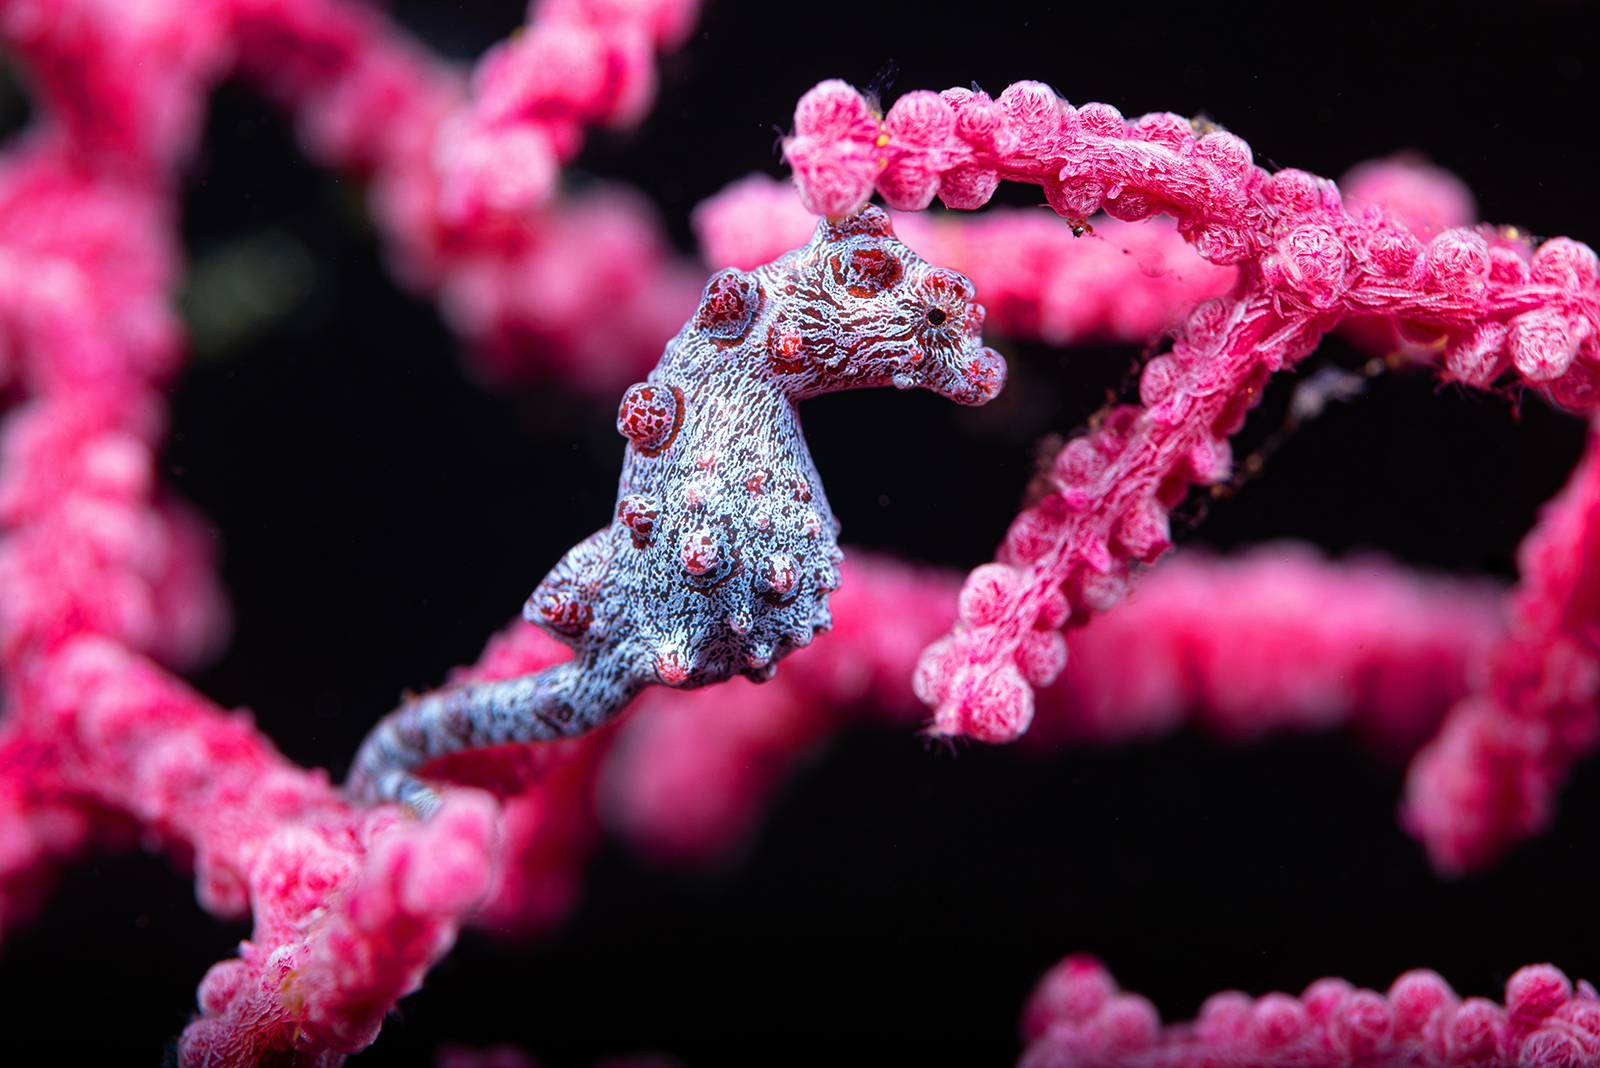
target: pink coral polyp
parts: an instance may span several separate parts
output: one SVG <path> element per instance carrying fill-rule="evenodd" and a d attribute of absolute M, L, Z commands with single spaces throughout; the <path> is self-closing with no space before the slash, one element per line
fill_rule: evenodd
<path fill-rule="evenodd" d="M 1504 1007 L 1482 998 L 1460 999 L 1441 977 L 1427 969 L 1406 972 L 1383 995 L 1334 978 L 1315 981 L 1297 997 L 1274 992 L 1255 998 L 1233 990 L 1208 997 L 1194 1022 L 1163 1027 L 1145 999 L 1119 992 L 1108 972 L 1094 958 L 1077 954 L 1056 965 L 1040 981 L 1023 1014 L 1023 1034 L 1030 1042 L 1018 1068 L 1043 1068 L 1079 1064 L 1159 1064 L 1182 1068 L 1241 1063 L 1276 1068 L 1315 1064 L 1405 1064 L 1430 1068 L 1471 1064 L 1491 1068 L 1590 1064 L 1600 1047 L 1600 999 L 1586 982 L 1577 991 L 1561 972 L 1546 964 L 1519 969 L 1506 984 Z"/>

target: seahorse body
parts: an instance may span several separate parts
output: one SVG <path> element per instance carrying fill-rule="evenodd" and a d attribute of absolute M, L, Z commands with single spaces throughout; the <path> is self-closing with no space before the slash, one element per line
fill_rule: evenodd
<path fill-rule="evenodd" d="M 723 271 L 711 279 L 694 316 L 671 342 L 646 382 L 629 387 L 619 407 L 618 428 L 629 440 L 612 523 L 569 551 L 528 599 L 523 615 L 574 649 L 573 660 L 526 678 L 445 688 L 409 701 L 379 723 L 358 752 L 349 787 L 365 799 L 399 799 L 429 811 L 436 800 L 410 771 L 447 751 L 578 735 L 612 718 L 647 684 L 696 689 L 741 674 L 763 682 L 783 657 L 829 629 L 828 595 L 839 586 L 837 527 L 798 421 L 797 401 L 822 393 L 869 386 L 926 387 L 962 404 L 981 404 L 997 395 L 1006 378 L 1003 358 L 980 342 L 984 313 L 964 276 L 928 265 L 895 238 L 887 215 L 871 205 L 852 217 L 821 220 L 810 243 L 753 272 Z"/>

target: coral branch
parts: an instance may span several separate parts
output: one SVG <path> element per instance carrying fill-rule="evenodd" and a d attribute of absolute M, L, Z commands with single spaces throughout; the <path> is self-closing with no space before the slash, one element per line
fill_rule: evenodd
<path fill-rule="evenodd" d="M 473 102 L 468 112 L 451 118 L 438 145 L 442 218 L 451 222 L 496 214 L 517 215 L 546 201 L 553 191 L 559 167 L 576 156 L 589 125 L 630 126 L 641 120 L 655 100 L 654 52 L 675 50 L 687 36 L 697 15 L 698 0 L 648 0 L 642 4 L 609 0 L 549 0 L 536 6 L 538 15 L 525 32 L 495 46 L 478 61 L 473 76 Z"/>
<path fill-rule="evenodd" d="M 296 1049 L 326 1065 L 370 1042 L 387 1010 L 449 946 L 463 917 L 486 892 L 495 843 L 494 806 L 482 798 L 460 797 L 431 827 L 406 826 L 393 810 L 355 811 L 341 800 L 322 773 L 303 772 L 280 757 L 243 715 L 226 715 L 138 652 L 193 664 L 226 637 L 226 612 L 210 572 L 211 542 L 187 513 L 158 499 L 153 456 L 163 414 L 155 384 L 171 370 L 177 335 L 165 294 L 176 258 L 168 238 L 169 211 L 148 185 L 87 176 L 46 139 L 8 160 L 0 179 L 0 243 L 12 272 L 3 312 L 32 401 L 7 419 L 0 451 L 0 517 L 8 532 L 0 551 L 0 651 L 7 669 L 4 812 L 6 920 L 43 873 L 41 861 L 77 852 L 99 831 L 125 832 L 128 817 L 194 858 L 199 901 L 220 916 L 255 915 L 255 931 L 236 961 L 217 966 L 201 989 L 204 1018 L 191 1029 L 180 1050 L 184 1063 L 254 1063 L 268 1050 Z"/>
<path fill-rule="evenodd" d="M 1115 603 L 1126 587 L 1130 566 L 1152 561 L 1168 548 L 1167 512 L 1190 488 L 1225 478 L 1231 464 L 1227 440 L 1259 398 L 1266 377 L 1308 354 L 1325 332 L 1347 316 L 1381 317 L 1441 343 L 1450 379 L 1485 386 L 1507 373 L 1576 411 L 1594 408 L 1600 360 L 1600 268 L 1588 247 L 1560 237 L 1535 247 L 1514 229 L 1447 230 L 1425 244 L 1376 205 L 1347 214 L 1334 184 L 1294 169 L 1270 175 L 1254 166 L 1248 145 L 1229 133 L 1162 113 L 1129 122 L 1106 104 L 1073 108 L 1040 83 L 1017 83 L 996 99 L 964 89 L 906 94 L 882 117 L 848 84 L 823 82 L 801 99 L 785 150 L 807 208 L 830 215 L 856 210 L 876 188 L 894 208 L 921 209 L 937 194 L 951 207 L 974 208 L 987 201 L 1002 178 L 1040 184 L 1055 212 L 1076 223 L 1101 209 L 1128 222 L 1167 212 L 1208 261 L 1241 267 L 1240 285 L 1225 299 L 1203 302 L 1183 319 L 1170 353 L 1151 359 L 1140 378 L 1140 405 L 1109 410 L 1056 458 L 1050 492 L 1015 521 L 995 563 L 975 571 L 962 592 L 961 620 L 952 634 L 930 648 L 918 670 L 918 692 L 934 708 L 939 732 L 1008 741 L 1026 730 L 1033 714 L 1033 687 L 1053 681 L 1065 660 L 1058 627 Z"/>
<path fill-rule="evenodd" d="M 1207 263 L 1181 237 L 1169 219 L 1140 224 L 1096 220 L 1092 235 L 1047 212 L 998 209 L 971 218 L 948 212 L 932 220 L 914 213 L 890 213 L 898 236 L 920 257 L 968 276 L 989 314 L 986 325 L 1012 338 L 1061 345 L 1101 341 L 1145 342 L 1171 324 L 1186 305 L 1226 293 L 1234 285 L 1236 270 Z M 771 259 L 804 240 L 816 223 L 792 187 L 760 174 L 733 183 L 697 207 L 693 216 L 703 258 L 715 269 L 730 266 L 746 269 Z"/>
<path fill-rule="evenodd" d="M 1409 772 L 1401 822 L 1425 844 L 1436 869 L 1449 874 L 1484 868 L 1518 840 L 1544 831 L 1554 817 L 1555 796 L 1575 762 L 1593 753 L 1600 741 L 1600 590 L 1595 572 L 1600 553 L 1600 438 L 1593 423 L 1586 453 L 1563 492 L 1543 510 L 1538 525 L 1518 549 L 1521 580 L 1509 604 L 1510 633 L 1492 651 L 1486 684 L 1454 706 L 1438 737 L 1419 753 Z"/>
<path fill-rule="evenodd" d="M 370 178 L 368 205 L 401 279 L 413 290 L 436 297 L 450 326 L 469 341 L 480 371 L 501 382 L 556 374 L 577 388 L 604 399 L 652 366 L 662 346 L 692 309 L 705 273 L 673 260 L 653 210 L 632 191 L 605 187 L 570 199 L 556 194 L 558 167 L 578 154 L 587 124 L 625 125 L 637 121 L 654 96 L 654 50 L 674 47 L 686 33 L 698 6 L 693 0 L 652 0 L 639 4 L 570 0 L 541 4 L 526 31 L 487 54 L 475 69 L 470 92 L 457 75 L 366 8 L 330 0 L 240 0 L 235 18 L 242 70 L 298 116 L 303 144 L 317 161 Z"/>
<path fill-rule="evenodd" d="M 32 918 L 49 892 L 56 866 L 81 856 L 96 844 L 127 844 L 125 835 L 108 834 L 115 826 L 99 826 L 102 814 L 71 793 L 58 769 L 55 750 L 48 742 L 22 735 L 10 721 L 0 732 L 0 936 L 17 928 Z"/>
<path fill-rule="evenodd" d="M 1574 985 L 1560 970 L 1546 963 L 1522 967 L 1506 982 L 1503 1006 L 1479 997 L 1460 998 L 1439 974 L 1422 968 L 1404 973 L 1383 994 L 1334 978 L 1318 979 L 1297 997 L 1275 992 L 1254 998 L 1235 990 L 1208 997 L 1194 1022 L 1162 1026 L 1154 1006 L 1144 997 L 1120 991 L 1110 973 L 1093 957 L 1075 954 L 1060 962 L 1041 979 L 1023 1012 L 1022 1032 L 1029 1045 L 1018 1068 L 1197 1068 L 1228 1063 L 1273 1068 L 1308 1065 L 1475 1065 L 1498 1068 L 1591 1064 L 1600 1053 L 1600 997 L 1586 980 Z"/>
<path fill-rule="evenodd" d="M 202 1017 L 185 1032 L 179 1055 L 183 1064 L 253 1064 L 269 1049 L 295 1049 L 308 1054 L 351 1053 L 370 1044 L 392 1002 L 419 986 L 423 974 L 451 944 L 463 916 L 486 894 L 496 841 L 494 805 L 483 797 L 455 797 L 432 825 L 406 823 L 392 810 L 352 810 L 340 800 L 323 773 L 304 773 L 275 753 L 244 716 L 230 716 L 103 638 L 79 637 L 42 665 L 28 696 L 55 725 L 65 775 L 76 792 L 128 812 L 153 832 L 193 849 L 199 901 L 219 916 L 255 915 L 254 931 L 236 959 L 211 968 L 199 991 Z"/>
<path fill-rule="evenodd" d="M 1480 684 L 1485 657 L 1504 632 L 1500 590 L 1490 583 L 1413 575 L 1382 557 L 1370 556 L 1329 563 L 1303 545 L 1267 545 L 1229 559 L 1183 550 L 1155 566 L 1124 603 L 1066 634 L 1070 655 L 1060 680 L 1039 692 L 1039 714 L 1026 739 L 1031 743 L 1112 745 L 1158 737 L 1192 719 L 1201 730 L 1237 741 L 1257 741 L 1279 732 L 1316 732 L 1348 728 L 1377 752 L 1404 760 L 1433 733 L 1450 704 Z"/>
<path fill-rule="evenodd" d="M 930 219 L 915 212 L 890 212 L 897 234 L 922 258 L 968 276 L 989 313 L 987 326 L 1015 339 L 1062 345 L 1109 341 L 1144 344 L 1174 324 L 1188 305 L 1226 294 L 1235 284 L 1238 269 L 1208 263 L 1178 231 L 1175 219 L 1160 215 L 1135 224 L 1096 214 L 1091 228 L 1045 212 L 997 208 L 974 217 L 948 211 Z M 793 186 L 757 173 L 732 183 L 695 208 L 693 220 L 703 259 L 713 268 L 754 268 L 805 240 L 815 223 Z M 1340 181 L 1340 190 L 1352 205 L 1377 205 L 1413 233 L 1426 236 L 1474 222 L 1475 202 L 1458 178 L 1411 155 L 1356 164 Z M 1341 323 L 1340 334 L 1374 356 L 1405 349 L 1428 355 L 1423 345 L 1403 337 L 1389 319 L 1354 316 Z"/>

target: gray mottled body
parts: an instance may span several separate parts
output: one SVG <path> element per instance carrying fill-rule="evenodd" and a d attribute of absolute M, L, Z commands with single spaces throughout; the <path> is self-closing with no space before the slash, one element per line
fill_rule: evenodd
<path fill-rule="evenodd" d="M 412 773 L 435 757 L 465 749 L 573 737 L 612 719 L 646 685 L 698 688 L 741 675 L 765 681 L 783 657 L 829 628 L 828 596 L 839 584 L 837 527 L 801 431 L 796 403 L 807 396 L 870 385 L 923 386 L 963 404 L 981 404 L 997 394 L 1006 376 L 1002 358 L 981 344 L 982 309 L 962 276 L 929 266 L 894 238 L 885 214 L 870 206 L 854 217 L 821 221 L 810 243 L 753 272 L 723 271 L 711 279 L 697 313 L 671 342 L 649 380 L 629 388 L 619 408 L 618 428 L 629 440 L 613 522 L 568 552 L 528 599 L 523 615 L 574 648 L 575 659 L 520 679 L 454 685 L 410 700 L 384 718 L 365 740 L 352 767 L 349 789 L 364 801 L 397 800 L 427 814 L 438 798 Z"/>

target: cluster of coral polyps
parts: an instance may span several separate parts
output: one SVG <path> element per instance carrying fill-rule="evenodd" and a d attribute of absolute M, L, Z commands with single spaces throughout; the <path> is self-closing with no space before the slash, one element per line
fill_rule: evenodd
<path fill-rule="evenodd" d="M 1309 1068 L 1340 1065 L 1475 1066 L 1479 1068 L 1548 1068 L 1594 1064 L 1600 1057 L 1600 997 L 1588 982 L 1573 983 L 1559 970 L 1547 964 L 1523 967 L 1506 981 L 1504 1007 L 1479 997 L 1460 998 L 1439 974 L 1421 968 L 1401 975 L 1384 994 L 1332 978 L 1315 981 L 1297 997 L 1275 992 L 1255 998 L 1234 990 L 1208 997 L 1194 1022 L 1163 1027 L 1152 1003 L 1138 995 L 1121 992 L 1109 972 L 1094 958 L 1075 954 L 1055 966 L 1040 981 L 1023 1012 L 1022 1029 L 1029 1043 L 1018 1068 L 1198 1068 L 1217 1065 L 1248 1065 L 1254 1068 Z"/>
<path fill-rule="evenodd" d="M 1378 202 L 1346 206 L 1336 184 L 1293 168 L 1267 174 L 1238 137 L 1167 113 L 1127 120 L 1107 104 L 1071 106 L 1040 82 L 1017 82 L 996 98 L 968 89 L 907 93 L 883 116 L 852 86 L 830 80 L 801 99 L 785 149 L 806 207 L 831 214 L 856 210 L 876 189 L 894 208 L 922 209 L 937 195 L 951 208 L 978 208 L 1005 179 L 1039 184 L 1055 212 L 1076 223 L 1099 211 L 1129 223 L 1165 212 L 1205 259 L 1240 270 L 1233 290 L 1189 309 L 1173 328 L 1170 350 L 1148 361 L 1140 376 L 1138 402 L 1107 410 L 1055 457 L 1045 491 L 1014 521 L 996 559 L 968 577 L 953 632 L 928 647 L 915 679 L 941 733 L 1005 742 L 1027 731 L 1034 713 L 1034 688 L 1052 682 L 1064 663 L 1058 628 L 1113 606 L 1125 592 L 1132 569 L 1155 560 L 1171 547 L 1168 513 L 1193 486 L 1216 484 L 1233 470 L 1229 443 L 1272 373 L 1293 365 L 1345 318 L 1386 319 L 1404 335 L 1437 345 L 1445 377 L 1469 385 L 1533 386 L 1559 406 L 1587 416 L 1600 407 L 1600 262 L 1590 247 L 1563 237 L 1536 244 L 1513 228 L 1457 227 L 1416 234 Z M 1593 625 L 1600 607 L 1585 580 L 1595 462 L 1592 453 L 1524 547 L 1510 635 L 1495 651 L 1482 689 L 1464 700 L 1409 776 L 1405 821 L 1445 872 L 1481 867 L 1517 839 L 1548 826 L 1553 796 L 1574 760 L 1600 742 Z"/>
<path fill-rule="evenodd" d="M 169 301 L 179 276 L 178 173 L 194 154 L 208 90 L 237 72 L 290 110 L 313 157 L 367 178 L 370 210 L 402 283 L 435 297 L 486 368 L 508 377 L 547 373 L 609 401 L 642 375 L 695 305 L 706 270 L 671 260 L 647 210 L 626 191 L 567 199 L 553 181 L 591 124 L 636 120 L 651 99 L 654 51 L 683 40 L 696 7 L 690 0 L 549 0 L 525 32 L 486 56 L 470 83 L 365 6 L 334 0 L 17 0 L 0 5 L 0 30 L 34 97 L 34 125 L 0 154 L 0 369 L 17 404 L 0 431 L 0 653 L 8 698 L 0 731 L 0 921 L 12 930 L 47 893 L 52 867 L 95 846 L 127 847 L 134 827 L 192 857 L 200 903 L 219 917 L 252 916 L 252 937 L 200 982 L 199 1014 L 178 1046 L 182 1064 L 336 1063 L 372 1041 L 387 1009 L 416 986 L 466 922 L 526 931 L 556 922 L 573 903 L 599 819 L 660 857 L 705 859 L 736 844 L 795 755 L 851 717 L 921 718 L 908 681 L 920 647 L 954 624 L 917 676 L 941 732 L 1005 738 L 1026 727 L 1040 685 L 1038 739 L 1114 743 L 1195 720 L 1232 736 L 1344 726 L 1411 748 L 1458 702 L 1414 767 L 1405 817 L 1444 870 L 1478 866 L 1546 823 L 1566 768 L 1595 745 L 1595 462 L 1587 460 L 1523 547 L 1522 580 L 1503 622 L 1489 590 L 1273 548 L 1236 562 L 1180 557 L 1155 567 L 1132 602 L 1109 611 L 1136 569 L 1166 549 L 1165 511 L 1188 486 L 1228 474 L 1228 440 L 1265 381 L 1343 319 L 1373 343 L 1442 352 L 1445 375 L 1474 385 L 1524 381 L 1578 412 L 1594 406 L 1596 259 L 1584 245 L 1465 225 L 1471 207 L 1456 185 L 1411 166 L 1384 166 L 1356 178 L 1364 206 L 1302 171 L 1261 172 L 1240 140 L 1163 114 L 1128 122 L 1103 104 L 1072 108 L 1032 82 L 1001 95 L 909 93 L 884 118 L 841 82 L 807 95 L 788 148 L 808 208 L 844 216 L 878 188 L 893 207 L 978 206 L 1003 177 L 1036 182 L 1065 217 L 895 223 L 934 266 L 964 269 L 1007 332 L 1058 342 L 1169 331 L 1173 346 L 1145 367 L 1140 403 L 1109 411 L 1054 460 L 1047 489 L 964 590 L 952 576 L 867 559 L 845 564 L 829 637 L 796 654 L 763 689 L 743 680 L 697 694 L 653 690 L 619 726 L 564 743 L 460 754 L 422 771 L 461 782 L 429 823 L 352 803 L 319 772 L 294 767 L 240 713 L 223 711 L 170 673 L 215 652 L 228 627 L 205 527 L 160 486 L 155 465 L 184 338 Z M 1177 1064 L 1204 1040 L 1226 1061 L 1272 1042 L 1297 1064 L 1380 1051 L 1501 1063 L 1593 1063 L 1592 993 L 1538 967 L 1514 977 L 1503 1012 L 1413 972 L 1387 999 L 1325 981 L 1297 1000 L 1220 995 L 1194 1029 L 1158 1030 L 1147 1006 L 1114 993 L 1104 974 L 1071 962 L 1029 1014 L 1033 1059 Z M 814 224 L 770 189 L 747 185 L 699 215 L 710 260 L 749 268 L 800 242 Z M 519 621 L 462 678 L 510 678 L 547 668 L 570 652 Z M 1273 634 L 1279 657 L 1241 668 L 1226 634 Z M 755 211 L 788 237 L 765 245 L 721 211 Z M 648 450 L 660 429 L 648 410 L 623 426 Z M 650 534 L 648 507 L 621 502 L 630 537 Z M 1116 664 L 1142 656 L 1138 688 Z M 684 568 L 715 567 L 694 545 Z M 1125 225 L 1163 211 L 1177 224 Z"/>

